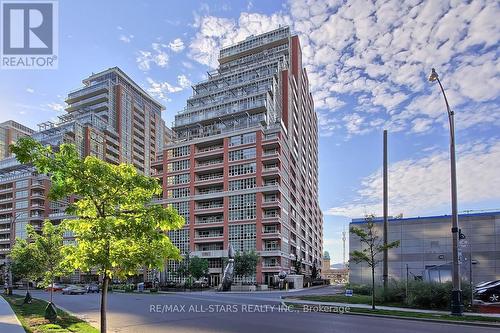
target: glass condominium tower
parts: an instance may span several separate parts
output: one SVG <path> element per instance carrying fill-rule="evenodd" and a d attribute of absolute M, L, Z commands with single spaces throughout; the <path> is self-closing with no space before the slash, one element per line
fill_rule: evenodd
<path fill-rule="evenodd" d="M 314 264 L 319 269 L 322 264 L 322 244 L 323 232 L 322 215 L 318 200 L 318 138 L 317 119 L 306 72 L 302 65 L 299 38 L 291 33 L 288 26 L 256 36 L 250 36 L 246 40 L 220 50 L 218 69 L 208 73 L 208 79 L 193 85 L 193 94 L 187 101 L 186 107 L 176 115 L 173 127 L 175 137 L 165 148 L 162 158 L 152 164 L 153 173 L 163 181 L 163 203 L 173 205 L 187 222 L 183 229 L 170 232 L 170 237 L 184 255 L 196 256 L 209 259 L 210 284 L 219 285 L 222 274 L 222 258 L 226 256 L 229 243 L 237 252 L 256 251 L 260 257 L 255 276 L 249 278 L 250 282 L 269 283 L 272 276 L 282 271 L 294 273 L 295 262 L 300 261 L 302 273 L 309 275 Z M 176 280 L 174 262 L 164 273 L 163 279 Z"/>

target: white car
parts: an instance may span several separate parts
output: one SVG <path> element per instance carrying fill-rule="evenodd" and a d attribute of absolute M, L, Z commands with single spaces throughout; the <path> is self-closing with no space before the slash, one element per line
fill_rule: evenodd
<path fill-rule="evenodd" d="M 67 287 L 62 289 L 62 294 L 70 294 L 68 295 L 76 294 L 80 294 L 82 295 L 87 293 L 87 289 L 83 287 L 74 285 L 70 285 Z"/>

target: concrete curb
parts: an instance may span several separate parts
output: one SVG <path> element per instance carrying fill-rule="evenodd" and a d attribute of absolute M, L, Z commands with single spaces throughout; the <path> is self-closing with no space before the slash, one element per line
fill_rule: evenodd
<path fill-rule="evenodd" d="M 0 311 L 0 318 L 3 318 L 0 322 L 0 328 L 1 328 L 5 325 L 13 325 L 16 327 L 11 327 L 5 328 L 10 331 L 9 332 L 23 333 L 26 331 L 25 330 L 19 319 L 9 303 L 4 297 L 0 296 L 0 303 L 6 303 L 4 304 L 3 304 L 5 312 L 4 311 Z"/>
<path fill-rule="evenodd" d="M 395 315 L 390 315 L 376 314 L 356 312 L 344 312 L 343 315 L 355 315 L 376 317 L 394 319 L 402 320 L 421 321 L 440 323 L 455 325 L 475 326 L 493 328 L 500 328 L 500 324 L 490 323 L 486 322 L 466 321 L 456 321 L 439 319 L 423 318 L 408 317 Z M 312 305 L 306 303 L 288 302 L 289 304 L 296 305 Z M 358 308 L 348 305 L 344 305 L 351 309 L 355 309 L 366 310 L 365 308 Z M 286 307 L 286 300 L 282 300 L 282 305 Z M 320 312 L 327 313 L 331 313 L 333 312 L 322 311 Z M 407 312 L 410 313 L 421 313 L 420 312 L 413 312 Z M 333 304 L 330 306 L 339 306 Z"/>

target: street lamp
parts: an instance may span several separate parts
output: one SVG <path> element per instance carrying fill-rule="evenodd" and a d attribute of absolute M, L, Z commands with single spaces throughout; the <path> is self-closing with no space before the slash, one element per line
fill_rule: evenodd
<path fill-rule="evenodd" d="M 451 173 L 451 188 L 452 210 L 452 257 L 453 261 L 452 270 L 452 281 L 453 287 L 451 305 L 451 314 L 454 315 L 461 316 L 463 312 L 462 293 L 460 283 L 459 268 L 458 247 L 459 237 L 458 220 L 457 197 L 456 169 L 455 148 L 454 112 L 450 108 L 444 89 L 434 68 L 433 67 L 431 73 L 428 79 L 431 82 L 437 81 L 439 85 L 445 101 L 449 121 L 450 135 L 450 151 Z"/>

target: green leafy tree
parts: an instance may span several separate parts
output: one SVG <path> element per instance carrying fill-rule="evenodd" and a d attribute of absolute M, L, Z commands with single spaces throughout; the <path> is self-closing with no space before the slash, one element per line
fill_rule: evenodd
<path fill-rule="evenodd" d="M 297 256 L 295 262 L 294 260 L 293 265 L 295 272 L 295 274 L 300 275 L 302 274 L 302 259 Z"/>
<path fill-rule="evenodd" d="M 313 279 L 317 279 L 318 277 L 318 270 L 316 266 L 316 261 L 314 261 L 313 264 L 311 272 L 311 278 Z"/>
<path fill-rule="evenodd" d="M 27 291 L 25 301 L 25 303 L 30 303 L 31 298 L 29 290 L 31 281 L 35 281 L 41 278 L 44 272 L 41 264 L 41 256 L 38 250 L 33 243 L 29 243 L 24 239 L 17 239 L 15 244 L 13 247 L 9 256 L 11 260 L 11 268 L 13 276 L 16 278 L 27 281 Z"/>
<path fill-rule="evenodd" d="M 367 215 L 365 218 L 365 222 L 364 226 L 360 228 L 356 227 L 351 227 L 349 232 L 357 236 L 361 244 L 361 250 L 355 250 L 349 254 L 353 261 L 357 263 L 364 262 L 371 268 L 372 281 L 371 285 L 372 305 L 372 309 L 375 309 L 375 268 L 382 260 L 379 255 L 387 249 L 395 248 L 399 246 L 400 242 L 399 240 L 388 243 L 385 246 L 382 240 L 378 235 L 373 221 L 374 217 L 373 215 Z"/>
<path fill-rule="evenodd" d="M 59 226 L 55 226 L 49 221 L 45 221 L 40 234 L 36 232 L 33 226 L 27 224 L 27 230 L 28 238 L 31 242 L 28 246 L 33 249 L 39 265 L 37 271 L 39 268 L 42 272 L 43 283 L 50 287 L 50 300 L 45 311 L 45 318 L 53 321 L 57 318 L 57 314 L 55 306 L 53 303 L 53 285 L 56 277 L 63 275 L 69 272 L 63 261 L 64 257 L 63 252 L 63 229 Z"/>
<path fill-rule="evenodd" d="M 238 276 L 242 276 L 240 277 L 246 278 L 255 274 L 257 265 L 259 260 L 258 254 L 254 250 L 249 252 L 237 252 L 235 256 L 235 262 L 234 273 Z"/>
<path fill-rule="evenodd" d="M 108 283 L 113 277 L 122 278 L 136 274 L 138 270 L 145 267 L 150 269 L 157 268 L 161 270 L 167 259 L 180 259 L 179 250 L 172 244 L 165 232 L 183 227 L 184 220 L 172 207 L 164 208 L 160 205 L 151 203 L 152 199 L 161 194 L 161 188 L 156 179 L 142 175 L 131 165 L 126 164 L 114 165 L 92 156 L 80 158 L 74 145 L 63 144 L 54 152 L 50 146 L 44 146 L 30 138 L 22 138 L 10 147 L 20 162 L 32 164 L 39 173 L 48 174 L 52 182 L 50 198 L 56 200 L 72 196 L 78 199 L 69 204 L 65 212 L 77 218 L 63 221 L 63 226 L 75 236 L 75 244 L 64 247 L 65 266 L 84 271 L 95 269 L 102 277 L 103 283 L 100 308 L 101 318 L 100 327 L 102 333 L 106 332 L 106 316 Z"/>
<path fill-rule="evenodd" d="M 188 271 L 190 275 L 194 277 L 197 280 L 207 275 L 209 271 L 209 264 L 207 259 L 200 258 L 196 256 L 190 257 Z"/>

